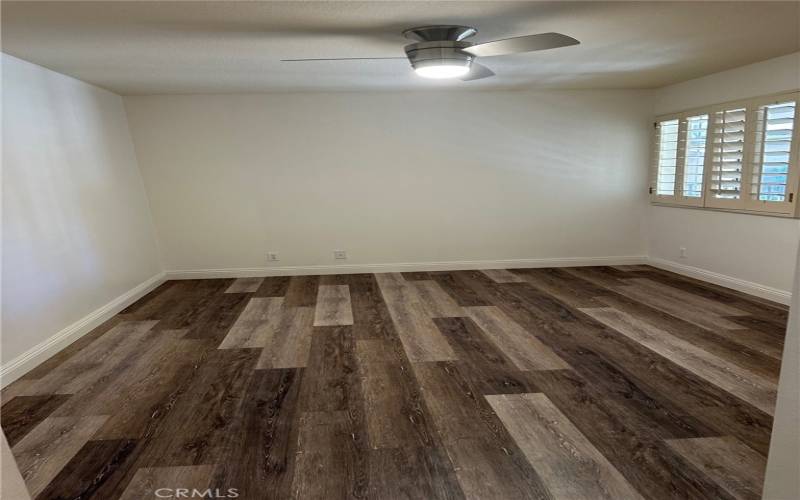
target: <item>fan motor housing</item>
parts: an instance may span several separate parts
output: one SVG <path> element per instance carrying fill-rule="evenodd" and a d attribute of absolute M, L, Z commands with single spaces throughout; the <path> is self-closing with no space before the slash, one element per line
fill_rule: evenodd
<path fill-rule="evenodd" d="M 461 41 L 446 41 L 430 41 L 411 44 L 405 47 L 405 52 L 410 62 L 412 67 L 416 69 L 427 66 L 438 65 L 445 63 L 449 65 L 469 67 L 474 59 L 474 56 L 460 50 L 473 44 Z"/>
<path fill-rule="evenodd" d="M 418 41 L 404 48 L 411 65 L 415 69 L 427 66 L 432 66 L 444 64 L 454 66 L 464 66 L 469 67 L 474 59 L 474 56 L 460 50 L 474 44 L 463 40 L 477 34 L 477 29 L 468 26 L 454 25 L 433 25 L 412 28 L 404 31 L 403 35 L 408 39 Z"/>

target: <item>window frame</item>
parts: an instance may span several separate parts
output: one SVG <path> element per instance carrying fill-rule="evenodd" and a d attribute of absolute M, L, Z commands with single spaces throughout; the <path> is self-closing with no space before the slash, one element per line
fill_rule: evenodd
<path fill-rule="evenodd" d="M 661 115 L 655 117 L 654 128 L 649 192 L 651 204 L 784 217 L 800 217 L 797 198 L 800 187 L 800 90 L 790 91 L 694 108 L 686 111 Z M 785 201 L 771 201 L 763 200 L 753 199 L 753 174 L 756 164 L 755 149 L 759 107 L 781 103 L 787 101 L 795 101 L 794 127 L 792 131 Z M 725 199 L 715 198 L 711 189 L 714 130 L 716 113 L 737 108 L 745 108 L 745 120 L 740 197 L 736 199 Z M 688 118 L 708 114 L 701 197 L 688 197 L 684 195 L 684 182 Z M 677 152 L 675 188 L 673 195 L 657 195 L 659 152 L 659 126 L 661 122 L 676 119 L 679 123 L 678 148 Z"/>

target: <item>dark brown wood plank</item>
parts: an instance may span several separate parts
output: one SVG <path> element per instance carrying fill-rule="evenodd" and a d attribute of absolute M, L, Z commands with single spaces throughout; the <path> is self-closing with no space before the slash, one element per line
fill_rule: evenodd
<path fill-rule="evenodd" d="M 38 496 L 36 500 L 57 499 L 90 499 L 116 471 L 129 466 L 129 458 L 137 443 L 132 440 L 99 440 L 87 442 Z"/>
<path fill-rule="evenodd" d="M 216 279 L 212 280 L 202 280 L 188 293 L 180 297 L 175 305 L 166 310 L 161 310 L 158 314 L 159 320 L 158 329 L 186 329 L 190 330 L 203 321 L 205 312 L 212 306 L 218 295 L 223 293 L 234 281 L 230 279 Z"/>
<path fill-rule="evenodd" d="M 172 289 L 173 286 L 178 282 L 173 280 L 169 280 L 164 282 L 144 296 L 140 298 L 132 304 L 125 308 L 119 313 L 125 315 L 135 313 L 145 307 L 159 300 Z"/>
<path fill-rule="evenodd" d="M 463 282 L 458 272 L 435 272 L 430 274 L 431 278 L 440 284 L 440 286 L 453 297 L 460 306 L 470 307 L 475 306 L 482 306 L 491 305 L 471 288 Z"/>
<path fill-rule="evenodd" d="M 757 500 L 761 498 L 766 466 L 766 459 L 731 436 L 725 437 L 700 438 L 681 440 L 671 440 L 667 442 L 668 446 L 677 452 L 690 464 L 704 473 L 734 498 L 738 500 Z"/>
<path fill-rule="evenodd" d="M 284 301 L 285 307 L 315 306 L 318 292 L 318 288 L 320 280 L 320 276 L 292 276 L 285 295 Z"/>
<path fill-rule="evenodd" d="M 240 409 L 241 417 L 233 429 L 231 443 L 217 459 L 218 465 L 213 485 L 221 489 L 237 488 L 242 498 L 258 498 L 281 499 L 290 497 L 297 452 L 297 441 L 301 412 L 299 398 L 303 377 L 303 369 L 278 369 L 274 370 L 257 370 L 253 375 L 245 392 L 243 404 Z"/>
<path fill-rule="evenodd" d="M 298 450 L 292 487 L 292 498 L 318 498 L 335 499 L 360 498 L 364 496 L 368 488 L 368 465 L 366 452 L 352 437 L 356 431 L 352 420 L 346 411 L 329 411 L 319 412 L 303 412 L 299 423 Z"/>
<path fill-rule="evenodd" d="M 470 318 L 437 318 L 433 320 L 456 352 L 458 363 L 466 367 L 463 372 L 470 382 L 477 390 L 479 394 L 507 394 L 531 392 L 539 392 L 527 372 L 522 372 L 490 341 L 476 324 Z"/>
<path fill-rule="evenodd" d="M 346 411 L 353 400 L 361 399 L 361 391 L 358 379 L 358 368 L 356 358 L 355 343 L 350 326 L 335 326 L 333 327 L 314 327 L 312 337 L 308 366 L 304 378 L 301 393 L 303 411 L 327 412 Z"/>
<path fill-rule="evenodd" d="M 448 457 L 437 447 L 421 448 L 393 448 L 370 450 L 369 454 L 370 478 L 368 498 L 377 499 L 393 499 L 397 498 L 416 499 L 461 499 L 465 498 L 456 478 L 452 465 Z"/>
<path fill-rule="evenodd" d="M 40 396 L 17 396 L 2 406 L 2 429 L 6 436 L 9 446 L 13 446 L 37 425 L 71 397 L 70 395 L 44 395 Z"/>
<path fill-rule="evenodd" d="M 364 398 L 366 424 L 370 448 L 376 449 L 404 447 L 409 448 L 431 447 L 433 443 L 431 424 L 419 390 L 387 340 L 356 340 L 356 353 Z"/>
<path fill-rule="evenodd" d="M 266 277 L 257 291 L 252 295 L 256 297 L 284 297 L 286 294 L 290 284 L 291 277 L 287 276 L 275 276 L 271 277 Z"/>
<path fill-rule="evenodd" d="M 409 281 L 413 281 L 432 280 L 431 275 L 427 272 L 403 272 L 402 275 L 405 280 Z"/>
<path fill-rule="evenodd" d="M 176 407 L 159 423 L 156 435 L 148 442 L 146 448 L 136 462 L 137 467 L 184 465 L 196 465 L 212 463 L 226 450 L 233 436 L 230 431 L 235 429 L 246 392 L 259 352 L 254 349 L 214 350 L 200 367 L 199 371 L 186 392 L 175 402 Z"/>
<path fill-rule="evenodd" d="M 374 275 L 370 274 L 347 275 L 346 283 L 350 287 L 351 303 L 354 320 L 352 331 L 355 339 L 361 340 L 370 339 L 397 339 L 396 331 Z"/>
<path fill-rule="evenodd" d="M 221 342 L 238 317 L 244 309 L 249 300 L 255 294 L 230 294 L 220 293 L 212 300 L 187 330 L 185 338 L 190 339 L 208 339 L 217 343 Z"/>

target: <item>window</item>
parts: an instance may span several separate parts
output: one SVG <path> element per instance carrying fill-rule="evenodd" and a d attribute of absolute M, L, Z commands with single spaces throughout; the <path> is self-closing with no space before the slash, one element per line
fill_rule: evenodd
<path fill-rule="evenodd" d="M 656 122 L 654 173 L 650 191 L 652 202 L 739 211 L 764 212 L 779 215 L 800 216 L 794 198 L 798 185 L 798 143 L 796 122 L 800 92 L 732 103 L 663 117 Z"/>

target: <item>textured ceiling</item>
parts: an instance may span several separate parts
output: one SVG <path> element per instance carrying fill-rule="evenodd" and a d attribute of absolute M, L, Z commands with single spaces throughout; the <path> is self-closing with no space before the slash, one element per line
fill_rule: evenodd
<path fill-rule="evenodd" d="M 122 94 L 258 92 L 296 90 L 386 90 L 440 88 L 476 89 L 517 88 L 653 88 L 800 50 L 800 2 L 256 2 L 3 2 L 2 9 L 2 51 Z M 557 30 L 580 40 L 582 45 L 542 52 L 480 59 L 498 76 L 475 82 L 425 80 L 413 74 L 405 60 L 289 63 L 279 61 L 284 58 L 365 57 L 403 56 L 403 29 L 424 24 L 467 24 L 480 30 L 472 42 Z"/>

